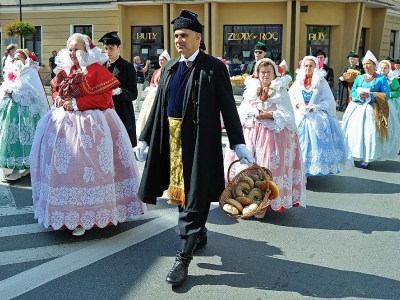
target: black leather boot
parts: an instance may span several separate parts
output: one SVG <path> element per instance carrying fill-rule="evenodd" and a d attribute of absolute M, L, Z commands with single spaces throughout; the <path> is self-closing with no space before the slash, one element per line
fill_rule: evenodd
<path fill-rule="evenodd" d="M 200 232 L 199 233 L 196 240 L 193 251 L 194 254 L 197 250 L 204 248 L 207 244 L 207 231 L 208 231 L 206 227 L 204 227 L 204 229 Z"/>
<path fill-rule="evenodd" d="M 176 252 L 176 257 L 175 262 L 172 268 L 169 272 L 166 278 L 167 283 L 174 285 L 179 285 L 183 284 L 186 280 L 188 272 L 188 268 L 190 263 L 193 258 L 193 250 L 198 234 L 194 234 L 185 238 L 181 238 L 180 246 L 180 250 Z"/>

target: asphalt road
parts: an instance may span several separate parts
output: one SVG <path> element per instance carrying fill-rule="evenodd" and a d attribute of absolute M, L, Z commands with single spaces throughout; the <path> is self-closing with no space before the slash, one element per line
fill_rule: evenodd
<path fill-rule="evenodd" d="M 179 241 L 173 229 L 177 221 L 177 209 L 169 206 L 164 199 L 159 199 L 157 206 L 149 205 L 149 213 L 140 219 L 101 229 L 92 229 L 80 237 L 75 237 L 67 230 L 54 231 L 45 229 L 33 220 L 30 179 L 26 178 L 15 184 L 0 183 L 0 299 L 58 299 L 213 299 L 260 299 L 400 299 L 400 156 L 393 160 L 372 163 L 369 170 L 353 168 L 338 175 L 309 178 L 307 186 L 307 208 L 291 208 L 283 213 L 268 212 L 263 220 L 250 219 L 242 220 L 233 219 L 223 214 L 217 205 L 213 206 L 208 219 L 209 243 L 205 249 L 199 251 L 190 265 L 188 282 L 180 287 L 172 287 L 165 283 L 165 276 L 172 265 Z"/>

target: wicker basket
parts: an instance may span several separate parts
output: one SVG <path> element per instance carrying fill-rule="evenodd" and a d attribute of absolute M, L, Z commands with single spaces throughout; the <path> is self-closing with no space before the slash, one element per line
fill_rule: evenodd
<path fill-rule="evenodd" d="M 244 82 L 245 78 L 230 78 L 230 81 L 233 86 L 244 86 Z"/>
<path fill-rule="evenodd" d="M 262 174 L 266 179 L 269 178 L 273 179 L 271 171 L 266 168 L 262 167 L 255 163 L 250 167 L 240 172 L 232 179 L 229 178 L 230 171 L 232 166 L 240 160 L 236 160 L 231 163 L 228 169 L 227 176 L 228 184 L 221 195 L 219 199 L 219 205 L 222 211 L 229 216 L 233 218 L 248 218 L 253 216 L 259 212 L 266 204 L 269 198 L 271 191 L 268 187 L 263 200 L 255 211 L 247 214 L 232 214 L 225 211 L 223 209 L 224 204 L 226 199 L 230 198 L 234 198 L 232 194 L 232 190 L 233 186 L 237 184 L 243 176 L 247 176 L 251 174 L 255 174 L 257 175 Z M 269 180 L 266 181 L 269 182 Z"/>
<path fill-rule="evenodd" d="M 356 78 L 359 74 L 355 73 L 343 73 L 342 77 L 344 78 L 346 82 L 350 82 L 350 83 L 354 82 Z"/>

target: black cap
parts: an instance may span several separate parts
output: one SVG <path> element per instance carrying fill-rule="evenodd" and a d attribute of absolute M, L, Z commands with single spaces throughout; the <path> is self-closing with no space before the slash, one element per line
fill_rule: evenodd
<path fill-rule="evenodd" d="M 394 59 L 391 57 L 389 56 L 385 58 L 385 60 L 389 60 L 390 62 L 394 62 Z"/>
<path fill-rule="evenodd" d="M 394 64 L 400 64 L 400 59 L 395 59 L 394 62 Z"/>
<path fill-rule="evenodd" d="M 321 49 L 319 49 L 315 51 L 313 55 L 313 56 L 318 57 L 316 56 L 323 55 L 325 57 L 326 57 L 326 53 Z"/>
<path fill-rule="evenodd" d="M 102 42 L 103 44 L 110 45 L 121 45 L 121 41 L 117 33 L 119 32 L 115 31 L 112 31 L 114 32 L 109 32 L 104 35 L 103 36 L 98 42 Z"/>
<path fill-rule="evenodd" d="M 202 27 L 201 23 L 200 23 L 197 18 L 199 16 L 195 13 L 185 9 L 181 11 L 180 15 L 170 22 L 174 25 L 173 27 L 173 31 L 180 29 L 187 29 L 200 33 L 202 33 Z"/>

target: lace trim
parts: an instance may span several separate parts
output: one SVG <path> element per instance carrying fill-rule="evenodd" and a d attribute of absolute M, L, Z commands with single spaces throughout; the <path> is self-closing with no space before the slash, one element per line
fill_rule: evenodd
<path fill-rule="evenodd" d="M 10 157 L 0 156 L 0 166 L 10 169 L 18 168 L 19 169 L 30 168 L 29 157 L 30 156 L 22 157 Z"/>
<path fill-rule="evenodd" d="M 112 209 L 102 209 L 96 212 L 89 209 L 81 211 L 72 210 L 66 211 L 58 211 L 48 212 L 41 208 L 35 207 L 34 218 L 37 219 L 39 224 L 43 224 L 47 228 L 50 226 L 57 230 L 65 225 L 68 229 L 72 230 L 76 228 L 80 225 L 85 229 L 90 229 L 95 225 L 102 229 L 110 223 L 114 225 L 126 221 L 127 218 L 136 219 L 147 212 L 145 205 L 141 203 L 138 201 L 133 201 L 128 205 L 124 205 L 120 204 Z"/>
<path fill-rule="evenodd" d="M 96 205 L 106 203 L 111 203 L 115 201 L 115 199 L 121 199 L 133 197 L 136 197 L 139 185 L 139 181 L 135 178 L 128 178 L 121 181 L 105 185 L 101 185 L 90 187 L 50 187 L 48 184 L 41 181 L 36 182 L 35 186 L 32 190 L 34 194 L 32 198 L 41 200 L 56 206 L 72 205 L 83 206 Z M 88 169 L 86 174 L 90 175 L 90 168 L 86 168 Z"/>
<path fill-rule="evenodd" d="M 343 171 L 344 170 L 349 169 L 354 165 L 349 161 L 344 162 L 346 163 L 341 163 L 329 166 L 319 166 L 313 165 L 308 168 L 306 168 L 306 174 L 317 175 L 317 174 L 324 175 L 332 174 L 336 174 Z"/>

